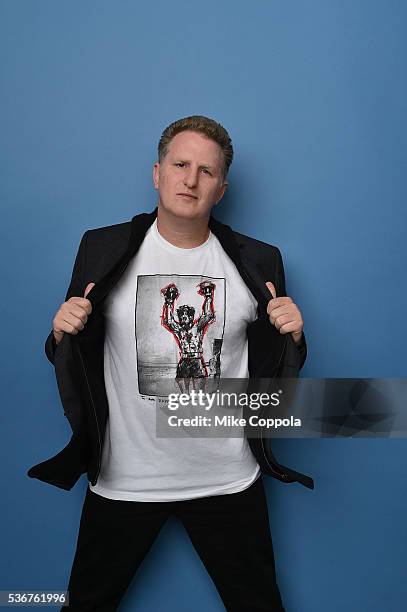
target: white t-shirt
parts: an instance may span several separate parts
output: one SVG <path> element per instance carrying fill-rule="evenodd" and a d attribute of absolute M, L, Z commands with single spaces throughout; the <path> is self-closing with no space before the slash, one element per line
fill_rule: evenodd
<path fill-rule="evenodd" d="M 248 378 L 248 348 L 246 326 L 257 317 L 257 301 L 245 285 L 235 266 L 212 231 L 203 245 L 191 249 L 178 248 L 167 241 L 159 234 L 156 220 L 148 230 L 138 251 L 104 302 L 104 315 L 106 320 L 104 354 L 104 378 L 109 407 L 99 478 L 95 486 L 90 485 L 91 491 L 111 499 L 137 501 L 171 501 L 238 492 L 250 486 L 259 475 L 260 469 L 246 438 L 156 437 L 156 404 L 158 400 L 155 382 L 158 377 L 203 377 Z"/>

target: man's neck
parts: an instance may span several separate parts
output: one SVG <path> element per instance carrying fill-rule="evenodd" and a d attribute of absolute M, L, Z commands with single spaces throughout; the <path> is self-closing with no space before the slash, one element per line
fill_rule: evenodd
<path fill-rule="evenodd" d="M 208 226 L 209 218 L 189 219 L 184 219 L 177 217 L 166 211 L 158 204 L 157 217 L 157 228 L 160 235 L 171 244 L 179 248 L 192 248 L 197 247 L 204 243 L 208 238 L 210 231 Z"/>

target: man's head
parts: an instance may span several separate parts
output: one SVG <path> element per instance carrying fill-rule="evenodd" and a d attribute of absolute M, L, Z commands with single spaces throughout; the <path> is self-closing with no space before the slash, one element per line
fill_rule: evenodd
<path fill-rule="evenodd" d="M 231 140 L 226 130 L 219 124 L 213 120 L 203 116 L 192 116 L 174 122 L 165 129 L 161 137 L 158 147 L 158 162 L 154 164 L 153 176 L 155 188 L 159 191 L 159 205 L 169 213 L 184 218 L 208 217 L 213 205 L 220 201 L 227 187 L 226 177 L 233 158 L 233 150 Z"/>
<path fill-rule="evenodd" d="M 233 149 L 231 140 L 228 133 L 224 127 L 212 119 L 204 116 L 196 115 L 177 120 L 169 125 L 162 133 L 158 146 L 158 160 L 160 164 L 168 152 L 171 141 L 178 134 L 184 131 L 192 131 L 202 135 L 218 144 L 222 151 L 223 157 L 223 180 L 225 180 L 233 159 Z"/>
<path fill-rule="evenodd" d="M 178 306 L 177 311 L 178 319 L 179 323 L 183 329 L 187 331 L 192 328 L 194 322 L 195 310 L 193 307 L 187 305 L 183 305 L 179 307 Z"/>

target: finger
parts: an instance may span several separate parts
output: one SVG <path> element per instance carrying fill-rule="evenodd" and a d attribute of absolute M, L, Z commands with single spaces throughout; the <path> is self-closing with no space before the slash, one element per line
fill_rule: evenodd
<path fill-rule="evenodd" d="M 68 312 L 63 312 L 59 318 L 57 327 L 63 331 L 72 334 L 76 334 L 84 328 L 84 323 L 79 318 L 72 314 Z"/>
<path fill-rule="evenodd" d="M 270 316 L 269 314 L 270 322 L 278 328 L 279 328 L 286 323 L 291 322 L 295 322 L 297 325 L 297 329 L 302 329 L 303 323 L 302 317 L 299 314 L 297 310 L 289 310 L 285 311 L 277 308 L 277 316 L 274 311 Z"/>
<path fill-rule="evenodd" d="M 280 333 L 284 334 L 289 332 L 300 333 L 301 330 L 298 329 L 298 321 L 293 321 L 283 325 L 279 328 Z"/>
<path fill-rule="evenodd" d="M 95 285 L 96 284 L 92 282 L 88 284 L 86 288 L 84 294 L 85 299 L 87 295 Z"/>
<path fill-rule="evenodd" d="M 288 313 L 280 315 L 279 316 L 275 318 L 273 323 L 275 327 L 279 330 L 282 326 L 288 323 L 294 322 L 296 320 L 292 317 L 293 316 Z"/>
<path fill-rule="evenodd" d="M 78 330 L 73 326 L 67 322 L 65 321 L 61 321 L 59 325 L 54 327 L 54 332 L 63 336 L 66 333 L 71 335 L 75 335 L 78 334 Z"/>
<path fill-rule="evenodd" d="M 82 321 L 85 325 L 88 319 L 88 315 L 86 305 L 83 306 L 74 302 L 66 303 L 62 308 L 62 312 L 71 314 Z"/>
<path fill-rule="evenodd" d="M 266 286 L 267 286 L 273 298 L 276 298 L 276 290 L 272 282 L 271 281 L 267 281 L 269 282 L 266 282 Z"/>
<path fill-rule="evenodd" d="M 87 298 L 77 297 L 72 297 L 65 303 L 68 304 L 72 304 L 72 303 L 76 304 L 80 307 L 86 311 L 87 315 L 89 315 L 92 311 L 92 306 L 91 302 Z"/>
<path fill-rule="evenodd" d="M 272 315 L 274 319 L 283 314 L 286 314 L 297 311 L 296 306 L 292 302 L 291 298 L 287 298 L 277 298 L 269 301 L 267 308 L 267 312 L 270 316 Z M 282 302 L 279 300 L 285 300 Z"/>

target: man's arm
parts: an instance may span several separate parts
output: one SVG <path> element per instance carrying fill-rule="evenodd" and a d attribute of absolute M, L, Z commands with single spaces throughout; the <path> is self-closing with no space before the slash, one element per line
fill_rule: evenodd
<path fill-rule="evenodd" d="M 84 295 L 84 275 L 86 264 L 86 253 L 88 230 L 83 235 L 81 239 L 75 260 L 72 274 L 70 284 L 66 293 L 65 302 L 71 297 Z M 54 336 L 53 329 L 52 329 L 46 340 L 45 345 L 45 353 L 50 362 L 54 365 L 55 352 L 58 346 Z"/>
<path fill-rule="evenodd" d="M 175 301 L 179 296 L 179 292 L 175 284 L 171 282 L 171 284 L 161 290 L 161 292 L 164 297 L 164 301 L 161 320 L 162 325 L 167 329 L 172 332 L 176 334 L 180 334 L 180 327 L 174 318 L 173 313 L 174 305 Z"/>
<path fill-rule="evenodd" d="M 202 305 L 202 313 L 199 318 L 197 325 L 198 332 L 201 332 L 207 325 L 211 323 L 215 320 L 215 316 L 213 304 L 214 298 L 214 293 L 216 286 L 213 282 L 204 281 L 199 284 L 198 294 L 204 296 L 204 301 Z"/>

